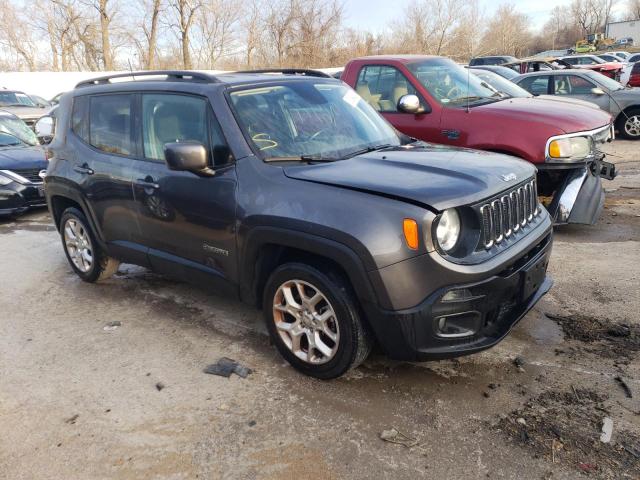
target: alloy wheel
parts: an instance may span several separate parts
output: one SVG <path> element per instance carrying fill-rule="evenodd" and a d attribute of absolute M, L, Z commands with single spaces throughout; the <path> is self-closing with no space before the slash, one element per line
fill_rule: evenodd
<path fill-rule="evenodd" d="M 635 115 L 628 118 L 627 119 L 624 125 L 625 131 L 628 135 L 636 137 L 640 136 L 640 115 Z"/>
<path fill-rule="evenodd" d="M 273 317 L 276 329 L 280 337 L 289 350 L 297 357 L 310 364 L 324 364 L 331 360 L 337 353 L 340 333 L 338 323 L 334 309 L 323 293 L 316 286 L 301 280 L 288 280 L 279 287 L 275 294 L 273 304 Z"/>
<path fill-rule="evenodd" d="M 93 254 L 93 247 L 87 230 L 81 222 L 73 218 L 68 218 L 64 225 L 64 239 L 65 247 L 73 263 L 81 272 L 85 273 L 91 270 L 94 261 Z"/>

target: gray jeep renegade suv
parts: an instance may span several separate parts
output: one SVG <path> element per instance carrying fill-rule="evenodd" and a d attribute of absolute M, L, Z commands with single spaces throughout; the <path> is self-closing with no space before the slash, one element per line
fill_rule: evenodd
<path fill-rule="evenodd" d="M 192 72 L 146 72 L 101 78 L 82 83 L 62 98 L 56 116 L 56 134 L 49 148 L 50 163 L 46 178 L 46 198 L 72 269 L 85 281 L 94 282 L 115 273 L 119 262 L 133 263 L 209 287 L 263 308 L 271 337 L 281 354 L 298 370 L 319 378 L 337 377 L 363 361 L 376 341 L 391 358 L 411 360 L 441 359 L 480 351 L 498 343 L 552 285 L 546 273 L 551 247 L 551 219 L 537 200 L 534 167 L 529 163 L 498 154 L 426 144 L 399 134 L 348 86 L 317 71 L 281 70 L 266 72 L 242 72 L 213 76 Z"/>

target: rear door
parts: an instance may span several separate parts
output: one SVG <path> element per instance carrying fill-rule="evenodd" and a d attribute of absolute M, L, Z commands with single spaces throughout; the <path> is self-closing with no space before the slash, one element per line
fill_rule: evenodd
<path fill-rule="evenodd" d="M 141 122 L 142 151 L 135 162 L 133 181 L 141 239 L 149 248 L 149 259 L 155 270 L 190 278 L 200 278 L 221 288 L 227 288 L 237 280 L 235 231 L 236 173 L 227 144 L 207 99 L 203 97 L 179 93 L 151 92 L 140 94 L 138 100 Z M 164 144 L 179 141 L 196 141 L 204 144 L 210 153 L 211 167 L 216 170 L 213 177 L 202 177 L 190 172 L 169 170 L 164 160 Z"/>
<path fill-rule="evenodd" d="M 108 243 L 111 254 L 125 260 L 144 265 L 146 261 L 146 250 L 143 246 L 134 244 L 139 231 L 132 187 L 132 163 L 137 154 L 137 149 L 133 123 L 133 103 L 134 95 L 118 93 L 75 97 L 72 108 L 71 131 L 66 141 L 72 147 L 66 150 L 67 159 L 72 166 L 74 179 L 80 187 L 87 201 L 88 214 L 92 217 L 101 237 Z"/>
<path fill-rule="evenodd" d="M 438 136 L 440 121 L 439 111 L 432 111 L 431 106 L 419 92 L 416 87 L 408 77 L 396 67 L 388 65 L 364 65 L 358 73 L 355 90 L 396 128 L 403 133 L 412 137 L 427 141 L 439 141 Z M 406 94 L 417 95 L 428 112 L 420 114 L 412 114 L 399 111 L 397 107 L 399 99 Z"/>

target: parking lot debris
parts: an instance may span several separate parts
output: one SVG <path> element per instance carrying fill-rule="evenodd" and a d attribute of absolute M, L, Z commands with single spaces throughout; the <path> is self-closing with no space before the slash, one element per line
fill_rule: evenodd
<path fill-rule="evenodd" d="M 79 414 L 74 414 L 74 415 L 64 420 L 66 424 L 75 424 L 77 419 L 79 418 Z"/>
<path fill-rule="evenodd" d="M 119 321 L 110 321 L 112 322 L 108 322 L 103 328 L 104 331 L 111 331 L 115 330 L 121 326 L 123 324 Z"/>
<path fill-rule="evenodd" d="M 627 383 L 626 383 L 622 377 L 618 376 L 617 375 L 614 379 L 621 387 L 625 393 L 626 397 L 629 398 L 633 398 L 633 395 L 631 390 Z"/>
<path fill-rule="evenodd" d="M 155 386 L 158 391 L 164 390 L 165 386 L 162 382 L 157 382 Z"/>
<path fill-rule="evenodd" d="M 611 437 L 613 432 L 613 420 L 609 417 L 605 417 L 602 422 L 602 432 L 600 437 L 600 441 L 604 443 L 608 443 L 611 441 Z"/>
<path fill-rule="evenodd" d="M 221 357 L 216 363 L 209 365 L 204 369 L 204 373 L 221 376 L 229 378 L 232 373 L 234 373 L 242 378 L 245 378 L 254 371 L 249 368 L 241 365 L 235 361 L 226 357 Z"/>
<path fill-rule="evenodd" d="M 399 444 L 409 448 L 416 446 L 419 443 L 416 439 L 409 436 L 392 427 L 392 428 L 388 430 L 384 430 L 380 433 L 380 437 L 382 440 L 390 443 Z"/>

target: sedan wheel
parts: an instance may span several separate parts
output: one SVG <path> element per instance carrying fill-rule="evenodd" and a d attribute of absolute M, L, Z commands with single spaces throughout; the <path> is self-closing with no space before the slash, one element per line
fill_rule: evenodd
<path fill-rule="evenodd" d="M 73 263 L 80 271 L 85 273 L 90 271 L 92 267 L 94 259 L 92 242 L 85 227 L 74 218 L 68 218 L 65 223 L 63 228 L 64 242 L 66 248 L 69 256 Z"/>
<path fill-rule="evenodd" d="M 631 137 L 640 137 L 640 114 L 637 115 L 629 116 L 625 122 L 624 129 L 627 135 Z"/>
<path fill-rule="evenodd" d="M 273 318 L 278 334 L 286 346 L 296 357 L 305 362 L 316 365 L 326 363 L 333 359 L 338 349 L 340 333 L 335 311 L 331 304 L 319 288 L 305 281 L 295 279 L 284 282 L 276 291 L 273 302 Z"/>

